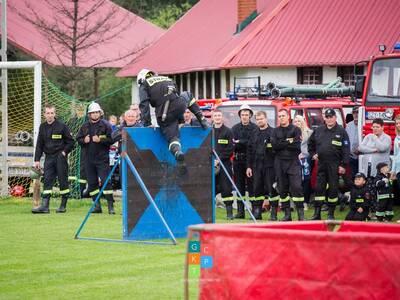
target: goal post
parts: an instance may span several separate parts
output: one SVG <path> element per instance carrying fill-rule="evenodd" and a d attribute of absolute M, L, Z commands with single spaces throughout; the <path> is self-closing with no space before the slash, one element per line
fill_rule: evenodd
<path fill-rule="evenodd" d="M 41 120 L 42 76 L 42 65 L 41 61 L 12 61 L 8 62 L 0 62 L 0 70 L 19 69 L 33 69 L 33 148 L 36 144 L 36 140 Z M 8 195 L 8 180 L 9 176 L 8 167 L 9 142 L 8 135 L 9 128 L 8 109 L 8 97 L 7 88 L 5 88 L 6 93 L 2 93 L 1 109 L 2 137 L 1 141 L 2 165 L 1 173 L 2 177 L 1 184 L 1 196 L 4 196 Z M 8 86 L 8 76 L 3 76 L 1 84 L 6 86 Z"/>

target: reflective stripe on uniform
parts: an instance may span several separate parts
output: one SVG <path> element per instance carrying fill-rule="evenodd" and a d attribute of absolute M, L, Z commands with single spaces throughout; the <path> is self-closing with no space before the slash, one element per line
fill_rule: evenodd
<path fill-rule="evenodd" d="M 93 196 L 99 193 L 99 189 L 97 189 L 89 193 L 90 196 Z"/>
<path fill-rule="evenodd" d="M 288 196 L 284 198 L 280 198 L 279 201 L 282 202 L 288 202 L 290 199 L 290 197 Z"/>
<path fill-rule="evenodd" d="M 188 105 L 188 107 L 189 107 L 196 103 L 196 99 L 194 98 L 192 98 Z"/>
<path fill-rule="evenodd" d="M 114 193 L 113 192 L 113 190 L 104 190 L 103 193 L 105 195 Z"/>
<path fill-rule="evenodd" d="M 52 194 L 52 190 L 43 190 L 43 194 Z"/>
<path fill-rule="evenodd" d="M 381 212 L 377 211 L 376 214 L 376 216 L 384 217 L 385 216 L 385 212 Z"/>
<path fill-rule="evenodd" d="M 279 196 L 274 196 L 276 197 L 269 197 L 268 200 L 271 201 L 279 201 Z"/>
<path fill-rule="evenodd" d="M 272 148 L 272 144 L 271 143 L 267 143 L 266 146 L 266 148 Z"/>
<path fill-rule="evenodd" d="M 181 147 L 181 145 L 179 141 L 174 141 L 170 143 L 169 146 L 169 150 L 171 150 L 171 147 L 174 145 L 179 145 L 177 146 Z"/>
<path fill-rule="evenodd" d="M 392 211 L 385 211 L 385 215 L 389 216 L 393 216 L 394 214 L 394 212 Z"/>
<path fill-rule="evenodd" d="M 102 139 L 106 139 L 107 136 L 105 135 L 99 135 L 99 138 Z"/>
<path fill-rule="evenodd" d="M 66 190 L 60 190 L 60 194 L 63 195 L 68 193 L 71 191 L 68 189 L 64 189 Z"/>
<path fill-rule="evenodd" d="M 378 198 L 377 196 L 378 200 L 381 199 L 390 198 L 390 194 L 378 194 Z"/>
<path fill-rule="evenodd" d="M 342 146 L 342 142 L 338 141 L 336 141 L 332 140 L 332 144 L 336 146 Z"/>
<path fill-rule="evenodd" d="M 228 144 L 229 142 L 229 140 L 225 139 L 218 139 L 217 143 L 220 144 Z"/>
<path fill-rule="evenodd" d="M 87 180 L 83 179 L 79 179 L 78 182 L 81 183 L 86 184 L 87 182 Z"/>
<path fill-rule="evenodd" d="M 333 198 L 329 198 L 328 196 L 328 202 L 331 203 L 335 203 L 339 200 L 338 199 L 337 197 Z"/>
<path fill-rule="evenodd" d="M 364 203 L 364 199 L 362 198 L 357 198 L 356 201 L 356 203 Z"/>
<path fill-rule="evenodd" d="M 324 201 L 325 200 L 325 196 L 315 196 L 314 200 L 317 201 Z"/>
<path fill-rule="evenodd" d="M 75 176 L 70 176 L 69 175 L 68 180 L 71 181 L 77 180 L 77 177 Z"/>
<path fill-rule="evenodd" d="M 304 201 L 304 197 L 292 197 L 292 200 L 295 202 L 300 202 Z"/>
<path fill-rule="evenodd" d="M 155 77 L 151 77 L 147 79 L 146 80 L 149 85 L 150 86 L 151 86 L 159 82 L 167 81 L 171 81 L 172 80 L 168 77 L 164 76 L 153 76 Z"/>
<path fill-rule="evenodd" d="M 51 138 L 52 136 L 52 139 L 62 139 L 62 135 L 56 134 L 52 134 Z"/>

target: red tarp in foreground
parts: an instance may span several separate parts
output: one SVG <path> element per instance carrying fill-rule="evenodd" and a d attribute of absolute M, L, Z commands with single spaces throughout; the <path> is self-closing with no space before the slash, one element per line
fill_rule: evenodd
<path fill-rule="evenodd" d="M 290 223 L 240 224 L 224 225 L 212 224 L 191 226 L 189 233 L 185 294 L 187 298 L 190 285 L 199 282 L 199 299 L 205 299 L 358 299 L 400 299 L 400 226 L 393 224 L 384 224 L 353 222 L 294 222 Z M 197 273 L 199 280 L 194 280 Z"/>

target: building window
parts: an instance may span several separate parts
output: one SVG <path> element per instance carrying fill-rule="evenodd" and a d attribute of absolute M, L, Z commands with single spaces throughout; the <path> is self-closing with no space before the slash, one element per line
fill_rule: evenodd
<path fill-rule="evenodd" d="M 215 98 L 221 98 L 221 71 L 219 70 L 215 70 L 214 73 L 214 78 L 215 94 Z"/>
<path fill-rule="evenodd" d="M 206 71 L 206 99 L 211 99 L 212 97 L 212 71 Z"/>
<path fill-rule="evenodd" d="M 204 72 L 200 71 L 197 73 L 198 81 L 198 98 L 200 99 L 204 99 L 204 82 L 203 84 L 204 78 L 203 73 Z"/>
<path fill-rule="evenodd" d="M 322 75 L 322 67 L 298 67 L 297 70 L 298 80 L 298 84 L 313 85 L 318 84 L 322 84 L 323 80 Z"/>
<path fill-rule="evenodd" d="M 194 96 L 196 93 L 196 72 L 191 72 L 190 75 L 190 90 Z"/>
<path fill-rule="evenodd" d="M 338 67 L 337 68 L 337 76 L 341 77 L 342 79 L 342 81 L 346 86 L 355 85 L 354 71 L 354 67 L 352 66 L 340 66 Z M 356 73 L 356 75 L 360 75 L 364 74 L 364 67 L 362 66 L 357 66 L 355 71 Z"/>
<path fill-rule="evenodd" d="M 183 74 L 182 75 L 182 91 L 187 91 L 188 89 L 188 84 L 187 75 L 189 74 L 185 73 Z"/>

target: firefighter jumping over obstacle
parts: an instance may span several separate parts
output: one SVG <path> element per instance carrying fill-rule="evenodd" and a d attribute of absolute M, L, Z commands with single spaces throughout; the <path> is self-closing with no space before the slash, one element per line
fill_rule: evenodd
<path fill-rule="evenodd" d="M 163 76 L 159 76 L 153 71 L 147 69 L 143 69 L 138 73 L 137 82 L 139 89 L 140 104 L 139 105 L 144 126 L 152 126 L 149 105 L 155 108 L 156 117 L 162 133 L 168 143 L 169 150 L 179 163 L 184 161 L 184 155 L 181 148 L 179 133 L 179 123 L 183 123 L 183 114 L 187 108 L 195 115 L 202 128 L 207 129 L 208 125 L 195 99 L 190 92 L 184 92 L 180 95 L 175 84 L 170 78 Z"/>

